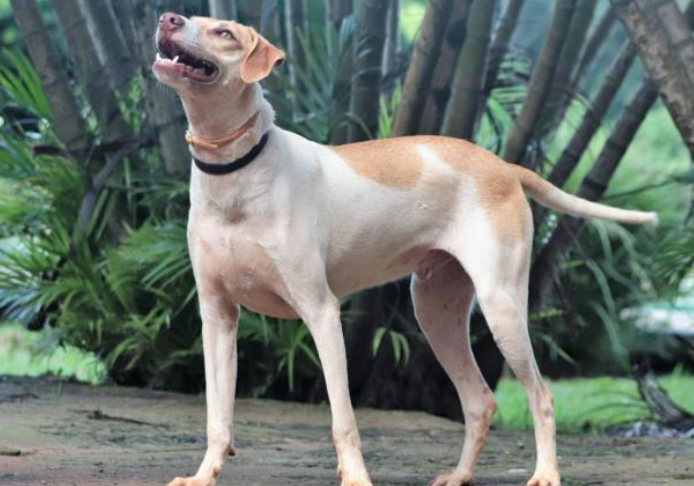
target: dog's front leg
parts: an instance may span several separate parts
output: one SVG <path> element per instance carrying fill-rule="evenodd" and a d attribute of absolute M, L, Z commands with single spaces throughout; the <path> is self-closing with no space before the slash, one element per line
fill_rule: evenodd
<path fill-rule="evenodd" d="M 339 301 L 331 296 L 326 302 L 313 304 L 301 314 L 311 333 L 318 351 L 324 374 L 331 407 L 333 436 L 338 458 L 338 472 L 342 486 L 372 486 L 363 460 L 359 435 L 349 393 L 347 371 L 346 354 L 341 322 Z"/>
<path fill-rule="evenodd" d="M 168 486 L 213 486 L 227 457 L 234 454 L 233 419 L 233 411 L 237 370 L 237 352 L 236 347 L 239 310 L 238 306 L 219 296 L 206 296 L 200 293 L 200 307 L 203 324 L 202 329 L 205 369 L 207 412 L 207 450 L 201 466 L 194 477 L 174 479 Z"/>

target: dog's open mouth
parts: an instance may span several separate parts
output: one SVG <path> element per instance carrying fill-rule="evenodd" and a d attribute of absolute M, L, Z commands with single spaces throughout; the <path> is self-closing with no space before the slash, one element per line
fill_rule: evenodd
<path fill-rule="evenodd" d="M 199 57 L 188 51 L 178 44 L 170 40 L 161 40 L 158 44 L 158 51 L 155 63 L 157 67 L 170 73 L 175 73 L 201 83 L 208 83 L 214 81 L 218 74 L 219 70 L 216 64 L 208 60 Z"/>

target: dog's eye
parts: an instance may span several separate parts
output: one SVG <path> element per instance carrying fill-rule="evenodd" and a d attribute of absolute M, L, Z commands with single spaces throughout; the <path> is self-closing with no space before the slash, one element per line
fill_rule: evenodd
<path fill-rule="evenodd" d="M 234 35 L 233 34 L 230 30 L 225 29 L 223 30 L 218 31 L 218 35 L 226 39 L 234 39 Z"/>

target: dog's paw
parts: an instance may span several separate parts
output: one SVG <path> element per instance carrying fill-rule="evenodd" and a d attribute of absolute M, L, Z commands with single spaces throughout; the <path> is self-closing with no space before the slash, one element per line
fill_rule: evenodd
<path fill-rule="evenodd" d="M 184 478 L 180 477 L 177 477 L 166 485 L 169 486 L 214 486 L 216 482 L 214 478 L 206 477 L 194 476 L 196 477 L 188 477 Z"/>
<path fill-rule="evenodd" d="M 465 486 L 473 484 L 473 478 L 471 473 L 463 471 L 455 470 L 449 474 L 443 474 L 438 476 L 433 480 L 429 484 L 429 486 Z"/>
<path fill-rule="evenodd" d="M 561 486 L 561 483 L 559 475 L 557 471 L 551 472 L 536 472 L 532 477 L 527 483 L 526 486 Z"/>

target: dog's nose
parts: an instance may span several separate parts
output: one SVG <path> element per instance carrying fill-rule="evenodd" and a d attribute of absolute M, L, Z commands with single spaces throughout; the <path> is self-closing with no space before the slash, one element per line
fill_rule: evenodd
<path fill-rule="evenodd" d="M 161 15 L 159 19 L 159 28 L 164 31 L 172 31 L 177 29 L 184 25 L 184 18 L 177 14 L 168 12 Z"/>

